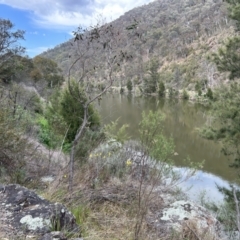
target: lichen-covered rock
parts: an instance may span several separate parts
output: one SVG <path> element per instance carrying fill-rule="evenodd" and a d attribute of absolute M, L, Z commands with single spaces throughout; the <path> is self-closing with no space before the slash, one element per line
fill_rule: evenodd
<path fill-rule="evenodd" d="M 174 232 L 176 233 L 187 234 L 180 237 L 188 237 L 192 234 L 198 235 L 201 240 L 203 235 L 209 237 L 206 239 L 221 239 L 220 225 L 218 221 L 215 217 L 211 215 L 209 211 L 193 202 L 187 201 L 176 201 L 171 204 L 155 214 L 155 218 L 150 220 L 152 220 L 150 224 L 154 225 L 154 228 L 166 233 Z"/>
<path fill-rule="evenodd" d="M 52 203 L 47 200 L 40 197 L 35 192 L 16 184 L 11 185 L 0 185 L 0 235 L 6 235 L 3 237 L 9 237 L 9 235 L 11 239 L 18 239 L 28 235 L 44 236 L 46 234 L 55 231 L 74 232 L 78 236 L 80 236 L 80 229 L 76 222 L 75 218 L 62 204 L 58 203 Z"/>

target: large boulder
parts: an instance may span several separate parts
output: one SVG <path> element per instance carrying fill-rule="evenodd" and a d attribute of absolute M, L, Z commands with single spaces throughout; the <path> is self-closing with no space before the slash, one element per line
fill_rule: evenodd
<path fill-rule="evenodd" d="M 154 226 L 155 230 L 157 229 L 160 235 L 167 235 L 171 234 L 174 235 L 179 236 L 179 239 L 207 239 L 212 240 L 219 239 L 223 239 L 224 237 L 223 233 L 222 233 L 220 224 L 216 218 L 207 210 L 203 207 L 195 203 L 188 201 L 181 200 L 183 201 L 176 201 L 170 204 L 154 214 L 150 220 L 151 226 Z"/>
<path fill-rule="evenodd" d="M 80 229 L 76 222 L 75 217 L 66 208 L 66 207 L 59 203 L 52 203 L 36 194 L 35 192 L 16 184 L 9 185 L 0 185 L 0 239 L 4 238 L 15 239 L 21 239 L 27 236 L 35 236 L 35 239 L 40 239 L 47 235 L 54 236 L 49 233 L 57 231 L 67 233 L 74 233 L 75 236 L 80 237 Z M 58 235 L 63 237 L 56 238 L 52 237 L 52 239 L 66 239 L 63 233 Z"/>

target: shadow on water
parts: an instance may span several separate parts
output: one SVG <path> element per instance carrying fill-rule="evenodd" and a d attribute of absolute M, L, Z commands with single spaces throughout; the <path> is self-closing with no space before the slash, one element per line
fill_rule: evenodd
<path fill-rule="evenodd" d="M 204 139 L 198 135 L 197 129 L 203 126 L 207 120 L 207 114 L 209 109 L 199 103 L 195 103 L 176 99 L 167 99 L 152 97 L 134 97 L 133 95 L 107 94 L 102 99 L 99 108 L 103 124 L 106 124 L 119 118 L 119 125 L 125 124 L 129 124 L 128 133 L 133 139 L 138 139 L 138 125 L 141 120 L 142 111 L 159 110 L 163 112 L 166 117 L 164 123 L 164 131 L 165 135 L 173 137 L 175 144 L 175 154 L 174 159 L 176 166 L 184 166 L 184 160 L 188 157 L 194 162 L 200 162 L 205 161 L 203 170 L 207 173 L 216 175 L 228 181 L 233 181 L 237 177 L 229 166 L 229 163 L 225 156 L 221 153 L 221 147 L 220 143 Z"/>

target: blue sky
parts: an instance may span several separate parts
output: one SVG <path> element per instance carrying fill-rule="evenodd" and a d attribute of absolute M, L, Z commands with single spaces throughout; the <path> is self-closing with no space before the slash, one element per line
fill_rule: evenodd
<path fill-rule="evenodd" d="M 15 25 L 15 29 L 25 30 L 25 40 L 21 42 L 22 46 L 26 47 L 26 53 L 29 57 L 33 57 L 38 54 L 46 50 L 66 41 L 72 37 L 71 34 L 79 25 L 86 27 L 96 22 L 99 16 L 103 16 L 106 20 L 108 22 L 117 18 L 126 12 L 134 8 L 135 7 L 143 5 L 153 1 L 154 0 L 0 0 L 0 18 L 8 19 Z"/>

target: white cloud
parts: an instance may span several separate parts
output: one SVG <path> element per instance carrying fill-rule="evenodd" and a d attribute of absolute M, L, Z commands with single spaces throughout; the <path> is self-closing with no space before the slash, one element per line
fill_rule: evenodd
<path fill-rule="evenodd" d="M 54 47 L 52 46 L 45 47 L 43 46 L 41 47 L 31 48 L 27 48 L 26 51 L 27 54 L 31 57 L 35 56 L 43 52 L 48 50 L 49 49 Z"/>
<path fill-rule="evenodd" d="M 96 21 L 96 17 L 100 14 L 108 21 L 114 20 L 120 16 L 125 12 L 130 10 L 135 7 L 143 5 L 153 1 L 154 0 L 40 0 L 36 1 L 30 0 L 0 0 L 0 3 L 16 8 L 24 10 L 30 11 L 32 19 L 35 23 L 45 28 L 66 29 L 74 28 L 80 25 L 88 26 Z"/>

